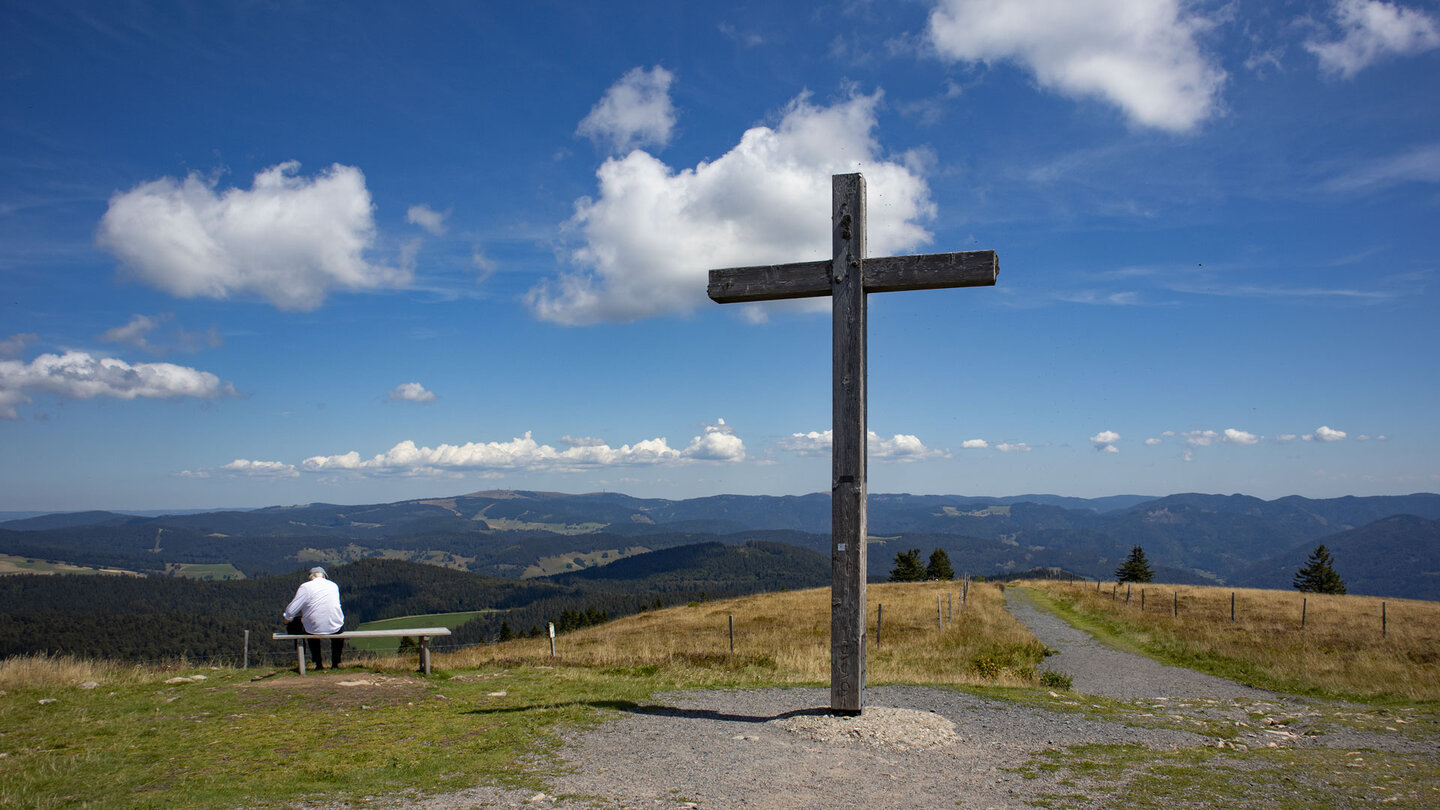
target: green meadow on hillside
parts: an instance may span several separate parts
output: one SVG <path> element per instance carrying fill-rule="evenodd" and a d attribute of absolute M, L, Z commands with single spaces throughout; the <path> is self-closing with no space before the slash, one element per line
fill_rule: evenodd
<path fill-rule="evenodd" d="M 416 628 L 445 627 L 452 630 L 479 616 L 502 611 L 484 610 L 406 616 L 361 623 L 356 630 L 386 630 Z M 398 650 L 402 640 L 397 638 L 347 639 L 345 648 L 385 655 L 394 655 Z"/>

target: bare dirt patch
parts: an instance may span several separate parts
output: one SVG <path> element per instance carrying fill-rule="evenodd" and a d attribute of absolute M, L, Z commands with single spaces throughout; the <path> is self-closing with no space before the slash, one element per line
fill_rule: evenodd
<path fill-rule="evenodd" d="M 239 685 L 242 701 L 258 709 L 277 708 L 300 702 L 311 708 L 340 710 L 400 706 L 424 697 L 426 682 L 418 677 L 374 674 L 361 671 L 349 672 L 343 670 L 332 674 L 266 678 Z"/>

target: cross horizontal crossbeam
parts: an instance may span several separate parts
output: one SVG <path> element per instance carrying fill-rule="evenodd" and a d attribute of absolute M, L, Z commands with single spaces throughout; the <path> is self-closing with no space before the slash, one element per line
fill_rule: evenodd
<path fill-rule="evenodd" d="M 998 277 L 998 258 L 993 250 L 867 258 L 863 259 L 864 289 L 866 293 L 982 286 L 994 286 Z M 832 294 L 833 283 L 831 277 L 833 259 L 807 262 L 709 270 L 708 296 L 718 303 L 732 303 L 828 296 Z"/>

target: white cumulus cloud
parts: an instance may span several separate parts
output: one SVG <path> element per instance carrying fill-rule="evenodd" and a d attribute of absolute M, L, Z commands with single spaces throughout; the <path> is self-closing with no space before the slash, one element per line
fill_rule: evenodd
<path fill-rule="evenodd" d="M 599 196 L 580 199 L 567 228 L 582 242 L 568 256 L 576 269 L 531 288 L 525 300 L 538 318 L 571 326 L 687 312 L 710 303 L 706 295 L 708 269 L 822 259 L 830 256 L 831 174 L 863 170 L 868 186 L 868 250 L 871 255 L 891 254 L 927 242 L 931 236 L 919 223 L 935 215 L 926 182 L 904 162 L 884 158 L 873 134 L 880 93 L 855 96 L 829 107 L 815 106 L 805 94 L 791 101 L 776 127 L 759 126 L 746 131 L 737 145 L 719 158 L 677 171 L 643 150 L 607 160 L 598 170 Z"/>
<path fill-rule="evenodd" d="M 1344 440 L 1348 436 L 1345 431 L 1333 429 L 1327 426 L 1321 426 L 1312 433 L 1302 436 L 1303 440 L 1308 441 L 1332 442 Z"/>
<path fill-rule="evenodd" d="M 1435 18 L 1424 12 L 1381 0 L 1337 0 L 1332 7 L 1332 15 L 1340 32 L 1338 38 L 1327 40 L 1311 39 L 1304 46 L 1317 57 L 1323 70 L 1349 79 L 1365 68 L 1389 56 L 1413 55 L 1440 47 L 1440 26 Z"/>
<path fill-rule="evenodd" d="M 1104 430 L 1090 437 L 1089 440 L 1097 451 L 1108 453 L 1118 453 L 1119 451 L 1115 444 L 1121 439 L 1121 435 L 1116 432 L 1109 430 Z"/>
<path fill-rule="evenodd" d="M 794 433 L 789 437 L 780 439 L 776 444 L 782 449 L 803 456 L 826 454 L 830 453 L 833 445 L 833 431 L 826 430 L 822 432 L 813 431 L 802 433 Z"/>
<path fill-rule="evenodd" d="M 137 398 L 184 398 L 213 399 L 236 395 L 233 385 L 210 373 L 169 363 L 132 363 L 113 358 L 97 358 L 85 352 L 72 351 L 59 355 L 46 352 L 28 363 L 17 360 L 0 360 L 0 418 L 18 419 L 15 406 L 31 402 L 30 393 L 46 393 L 69 399 L 87 399 L 102 397 L 130 400 Z"/>
<path fill-rule="evenodd" d="M 1222 441 L 1227 443 L 1241 445 L 1252 445 L 1257 443 L 1261 440 L 1259 436 L 1249 432 L 1232 428 L 1228 428 L 1223 432 Z"/>
<path fill-rule="evenodd" d="M 642 146 L 664 147 L 669 142 L 675 123 L 675 113 L 669 92 L 674 75 L 662 67 L 656 66 L 648 70 L 638 67 L 631 70 L 607 90 L 606 94 L 580 123 L 577 132 L 600 145 L 609 147 L 617 155 Z"/>
<path fill-rule="evenodd" d="M 742 440 L 734 434 L 733 429 L 721 418 L 713 425 L 705 426 L 703 435 L 695 437 L 683 453 L 686 458 L 723 461 L 739 461 L 745 459 L 745 450 Z"/>
<path fill-rule="evenodd" d="M 241 459 L 236 459 L 231 462 L 221 466 L 220 470 L 231 474 L 259 478 L 282 478 L 295 477 L 300 474 L 293 465 L 275 461 L 265 461 Z M 193 474 L 185 477 L 194 477 Z"/>
<path fill-rule="evenodd" d="M 1095 96 L 1119 107 L 1131 120 L 1140 125 L 1178 132 L 1189 131 L 1214 112 L 1226 74 L 1200 46 L 1198 36 L 1213 26 L 1212 22 L 1188 12 L 1182 0 L 940 0 L 930 16 L 928 37 L 940 56 L 967 62 L 1013 61 L 1032 73 L 1040 85 L 1070 96 Z"/>
<path fill-rule="evenodd" d="M 181 298 L 226 298 L 239 292 L 260 295 L 282 310 L 315 310 L 332 289 L 362 290 L 405 285 L 412 277 L 409 271 L 369 263 L 363 255 L 376 239 L 371 198 L 360 169 L 336 164 L 312 178 L 298 176 L 299 163 L 291 160 L 256 173 L 251 189 L 217 189 L 215 182 L 192 173 L 183 180 L 162 178 L 113 195 L 97 232 L 97 244 L 120 260 L 138 279 Z"/>
<path fill-rule="evenodd" d="M 1208 429 L 1199 429 L 1181 432 L 1173 431 L 1164 431 L 1163 436 L 1182 439 L 1189 445 L 1193 447 L 1204 447 L 1219 443 L 1242 445 L 1251 445 L 1259 443 L 1262 437 L 1244 430 L 1228 428 L 1221 432 Z M 1160 444 L 1160 439 L 1151 440 L 1147 439 L 1146 444 Z"/>
<path fill-rule="evenodd" d="M 984 439 L 970 439 L 962 443 L 962 449 L 993 449 L 1002 453 L 1023 452 L 1030 452 L 1033 448 L 1025 442 L 1000 442 L 992 443 Z"/>
<path fill-rule="evenodd" d="M 910 434 L 895 434 L 888 440 L 873 431 L 867 431 L 867 456 L 872 459 L 887 461 L 912 461 L 945 456 L 945 452 L 927 447 L 918 437 Z M 780 440 L 776 443 L 781 449 L 803 456 L 829 454 L 833 446 L 833 430 L 819 432 L 794 433 L 789 437 Z"/>
<path fill-rule="evenodd" d="M 1220 434 L 1213 430 L 1196 430 L 1182 432 L 1166 431 L 1161 435 L 1169 437 L 1182 439 L 1191 446 L 1209 446 L 1221 438 Z"/>
<path fill-rule="evenodd" d="M 927 447 L 917 436 L 909 434 L 896 434 L 887 440 L 872 431 L 868 433 L 867 454 L 869 458 L 890 461 L 914 461 L 944 456 L 944 451 Z"/>
<path fill-rule="evenodd" d="M 428 390 L 421 384 L 417 382 L 408 382 L 396 386 L 388 391 L 388 396 L 391 401 L 401 401 L 421 403 L 429 403 L 434 401 L 438 398 L 434 393 Z"/>
<path fill-rule="evenodd" d="M 409 440 L 400 442 L 385 452 L 365 459 L 356 451 L 327 456 L 314 456 L 303 460 L 299 468 L 308 472 L 350 472 L 369 475 L 429 475 L 475 471 L 509 470 L 571 472 L 601 467 L 644 466 L 705 461 L 736 462 L 745 458 L 744 443 L 721 420 L 715 425 L 706 426 L 704 434 L 693 438 L 684 449 L 672 448 L 663 436 L 616 447 L 602 441 L 585 439 L 576 444 L 572 437 L 564 450 L 535 441 L 531 433 L 503 442 L 469 442 L 461 445 L 441 444 L 434 447 L 420 446 Z"/>
<path fill-rule="evenodd" d="M 407 211 L 407 222 L 417 225 L 435 236 L 442 236 L 446 231 L 446 220 L 448 216 L 448 212 L 438 212 L 423 204 L 411 205 Z"/>

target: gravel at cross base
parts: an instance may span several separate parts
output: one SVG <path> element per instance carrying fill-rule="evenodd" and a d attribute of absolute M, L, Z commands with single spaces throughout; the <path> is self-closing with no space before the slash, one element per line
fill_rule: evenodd
<path fill-rule="evenodd" d="M 649 703 L 615 711 L 612 718 L 594 728 L 567 733 L 556 768 L 538 767 L 559 776 L 547 777 L 545 792 L 482 787 L 432 796 L 416 792 L 367 799 L 356 806 L 413 810 L 518 807 L 610 810 L 614 808 L 837 808 L 1029 808 L 1057 793 L 1092 796 L 1085 807 L 1109 808 L 1113 793 L 1073 770 L 1018 767 L 1040 754 L 1085 744 L 1134 745 L 1161 752 L 1203 746 L 1369 748 L 1440 754 L 1438 743 L 1327 726 L 1321 733 L 1310 726 L 1321 713 L 1297 698 L 1257 690 L 1104 647 L 1009 589 L 1007 607 L 1057 654 L 1046 659 L 1049 667 L 1073 676 L 1074 692 L 1050 693 L 1052 709 L 937 687 L 870 686 L 860 718 L 831 715 L 828 690 L 813 687 L 688 691 L 655 695 Z M 1110 714 L 1083 711 L 1086 693 L 1124 700 L 1130 709 Z M 1247 728 L 1238 738 L 1223 742 L 1202 732 L 1220 722 Z M 319 810 L 348 805 L 306 804 L 300 806 Z"/>
<path fill-rule="evenodd" d="M 865 711 L 859 719 L 830 716 L 828 689 L 792 688 L 693 691 L 656 695 L 655 702 L 619 712 L 618 718 L 571 738 L 560 752 L 568 771 L 541 793 L 483 787 L 430 797 L 389 797 L 394 803 L 366 801 L 363 806 L 432 810 L 484 807 L 609 808 L 910 808 L 933 807 L 994 808 L 1027 807 L 1026 798 L 1056 787 L 1055 777 L 1026 778 L 1014 770 L 1035 752 L 1086 743 L 1131 743 L 1161 750 L 1206 744 L 1208 738 L 1185 731 L 1139 728 L 1035 709 L 940 688 L 898 686 L 868 688 Z M 882 723 L 850 733 L 843 726 L 872 718 L 896 720 L 887 733 Z"/>

